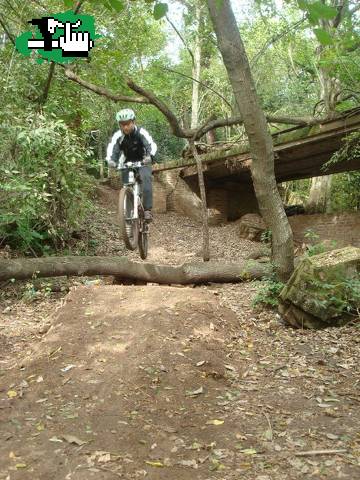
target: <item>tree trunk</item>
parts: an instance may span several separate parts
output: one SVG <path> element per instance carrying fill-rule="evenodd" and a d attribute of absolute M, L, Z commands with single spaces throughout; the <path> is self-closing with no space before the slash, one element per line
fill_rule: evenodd
<path fill-rule="evenodd" d="M 192 86 L 192 97 L 191 120 L 191 129 L 197 129 L 199 121 L 199 93 L 201 70 L 201 40 L 200 33 L 201 11 L 201 4 L 199 0 L 197 0 L 195 7 L 195 23 L 196 27 L 194 45 L 193 62 L 192 75 L 193 79 Z M 193 139 L 189 139 L 189 145 L 192 151 L 196 162 L 198 175 L 198 181 L 202 203 L 202 215 L 203 237 L 203 247 L 202 252 L 204 261 L 209 261 L 210 257 L 209 242 L 208 216 L 207 209 L 206 192 L 204 180 L 202 163 L 197 153 L 196 147 Z"/>
<path fill-rule="evenodd" d="M 272 233 L 272 258 L 275 264 L 278 275 L 282 280 L 288 279 L 294 268 L 293 239 L 292 233 L 277 187 L 274 171 L 274 156 L 272 139 L 256 91 L 247 56 L 244 47 L 229 0 L 207 0 L 218 43 L 234 94 L 236 102 L 244 122 L 244 126 L 248 137 L 252 162 L 251 172 L 260 211 L 265 222 Z"/>
<path fill-rule="evenodd" d="M 206 141 L 209 145 L 213 145 L 215 143 L 216 139 L 216 134 L 215 130 L 211 130 L 206 133 Z"/>
<path fill-rule="evenodd" d="M 196 20 L 196 28 L 194 46 L 193 64 L 192 73 L 193 80 L 192 85 L 192 98 L 191 121 L 191 128 L 197 128 L 199 120 L 199 90 L 200 84 L 199 84 L 201 72 L 201 43 L 200 32 L 201 10 L 201 6 L 199 0 L 196 4 L 196 14 L 195 12 Z"/>
<path fill-rule="evenodd" d="M 313 177 L 311 180 L 311 184 L 309 196 L 305 208 L 307 213 L 330 213 L 331 209 L 331 195 L 330 197 L 332 177 L 331 175 L 325 175 L 327 176 Z"/>
<path fill-rule="evenodd" d="M 321 61 L 324 54 L 330 48 L 323 45 L 319 45 L 316 49 L 316 54 L 318 66 L 317 71 L 320 87 L 320 98 L 322 102 L 324 111 L 328 118 L 334 118 L 336 114 L 336 107 L 338 96 L 341 90 L 340 81 L 336 78 L 331 76 L 331 72 L 329 72 L 329 67 Z M 323 213 L 331 211 L 331 191 L 332 175 L 325 175 L 327 176 L 313 177 L 311 180 L 311 186 L 308 200 L 306 203 L 306 211 L 309 213 Z M 329 21 L 321 20 L 321 27 L 331 35 L 331 27 Z"/>
<path fill-rule="evenodd" d="M 205 187 L 203 171 L 202 162 L 197 152 L 194 140 L 191 139 L 189 143 L 194 157 L 196 162 L 198 175 L 198 180 L 202 205 L 202 215 L 203 237 L 203 261 L 209 261 L 210 257 L 209 238 L 209 234 L 208 215 L 207 206 L 206 191 Z"/>
<path fill-rule="evenodd" d="M 70 256 L 66 257 L 47 257 L 32 259 L 25 258 L 5 260 L 0 258 L 0 282 L 13 278 L 20 280 L 45 277 L 66 276 L 78 276 L 111 275 L 123 278 L 166 284 L 199 284 L 209 282 L 223 283 L 228 282 L 240 282 L 245 280 L 261 278 L 269 269 L 268 265 L 251 260 L 243 263 L 232 263 L 224 264 L 223 262 L 194 264 L 188 263 L 179 266 L 161 265 L 131 261 L 125 257 L 101 257 Z"/>

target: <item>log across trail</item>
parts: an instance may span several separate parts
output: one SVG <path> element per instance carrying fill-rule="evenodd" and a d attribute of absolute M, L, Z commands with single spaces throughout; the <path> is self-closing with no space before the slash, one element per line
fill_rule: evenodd
<path fill-rule="evenodd" d="M 55 257 L 4 259 L 0 259 L 0 281 L 15 279 L 22 280 L 32 278 L 64 276 L 82 276 L 109 275 L 126 279 L 165 284 L 198 284 L 210 282 L 221 283 L 232 283 L 261 278 L 269 271 L 269 264 L 259 263 L 253 260 L 234 263 L 215 262 L 197 263 L 186 263 L 176 266 L 130 261 L 127 257 L 79 256 Z"/>

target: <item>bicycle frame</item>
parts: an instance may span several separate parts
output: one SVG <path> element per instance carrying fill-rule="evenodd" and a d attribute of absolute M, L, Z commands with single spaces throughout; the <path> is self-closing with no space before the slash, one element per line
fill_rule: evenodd
<path fill-rule="evenodd" d="M 131 186 L 133 190 L 134 198 L 134 206 L 133 219 L 136 220 L 139 218 L 138 211 L 141 203 L 140 196 L 140 184 L 137 178 L 138 174 L 138 169 L 143 166 L 142 162 L 138 161 L 139 162 L 127 162 L 118 170 L 128 170 L 129 175 L 128 176 L 128 182 L 123 186 Z"/>
<path fill-rule="evenodd" d="M 141 258 L 146 260 L 148 251 L 148 242 L 149 224 L 145 220 L 144 209 L 141 196 L 141 179 L 139 170 L 143 165 L 141 161 L 136 162 L 127 162 L 118 169 L 128 171 L 128 177 L 121 190 L 119 196 L 119 203 L 120 223 L 126 247 L 130 250 L 134 250 L 138 248 Z M 128 204 L 126 199 L 128 199 Z"/>

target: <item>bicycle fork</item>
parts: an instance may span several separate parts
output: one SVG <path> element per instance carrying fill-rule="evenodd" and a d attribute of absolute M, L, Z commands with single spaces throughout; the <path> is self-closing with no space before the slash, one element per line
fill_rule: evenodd
<path fill-rule="evenodd" d="M 139 217 L 138 213 L 139 203 L 140 186 L 138 181 L 135 180 L 135 176 L 134 172 L 130 169 L 128 176 L 128 181 L 126 185 L 127 187 L 131 187 L 132 192 L 133 196 L 133 211 L 131 214 L 131 218 L 128 219 L 130 220 L 137 220 Z"/>
<path fill-rule="evenodd" d="M 139 200 L 140 190 L 140 186 L 138 182 L 135 182 L 134 187 L 133 185 L 134 203 L 134 208 L 133 217 L 136 221 L 139 217 L 138 211 L 139 207 Z"/>

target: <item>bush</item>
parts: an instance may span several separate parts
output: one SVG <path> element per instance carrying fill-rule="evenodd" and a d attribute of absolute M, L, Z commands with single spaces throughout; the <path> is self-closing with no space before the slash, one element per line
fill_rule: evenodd
<path fill-rule="evenodd" d="M 318 243 L 319 238 L 320 238 L 318 234 L 311 229 L 309 227 L 305 232 L 304 237 L 313 243 L 306 246 L 306 255 L 310 257 L 316 255 L 317 255 L 336 248 L 337 242 L 334 240 L 330 241 L 330 242 L 326 240 Z"/>
<path fill-rule="evenodd" d="M 341 278 L 336 281 L 330 282 L 329 283 L 318 280 L 312 280 L 308 286 L 312 289 L 316 289 L 321 300 L 318 300 L 314 303 L 321 308 L 325 308 L 332 311 L 334 315 L 340 316 L 344 313 L 352 315 L 359 318 L 360 314 L 360 281 L 356 278 L 341 279 Z"/>
<path fill-rule="evenodd" d="M 334 175 L 331 190 L 331 206 L 333 211 L 359 210 L 360 206 L 360 196 L 359 192 L 360 186 L 360 172 L 356 171 L 353 171 Z M 342 146 L 331 158 L 323 167 L 324 172 L 326 172 L 329 166 L 341 162 L 345 162 L 353 160 L 359 161 L 360 157 L 360 132 L 352 132 L 343 139 Z"/>
<path fill-rule="evenodd" d="M 79 138 L 71 132 L 63 121 L 41 115 L 26 118 L 26 125 L 10 126 L 2 126 L 3 148 L 1 152 L 0 174 L 1 178 L 0 195 L 0 237 L 14 248 L 40 254 L 50 248 L 59 248 L 63 246 L 84 215 L 86 209 L 89 205 L 88 196 L 91 184 L 90 177 L 85 173 L 84 160 L 89 153 L 80 143 Z"/>
<path fill-rule="evenodd" d="M 266 278 L 261 282 L 255 297 L 252 303 L 254 307 L 260 305 L 268 307 L 275 308 L 279 305 L 278 297 L 285 284 L 279 280 L 274 272 Z"/>

